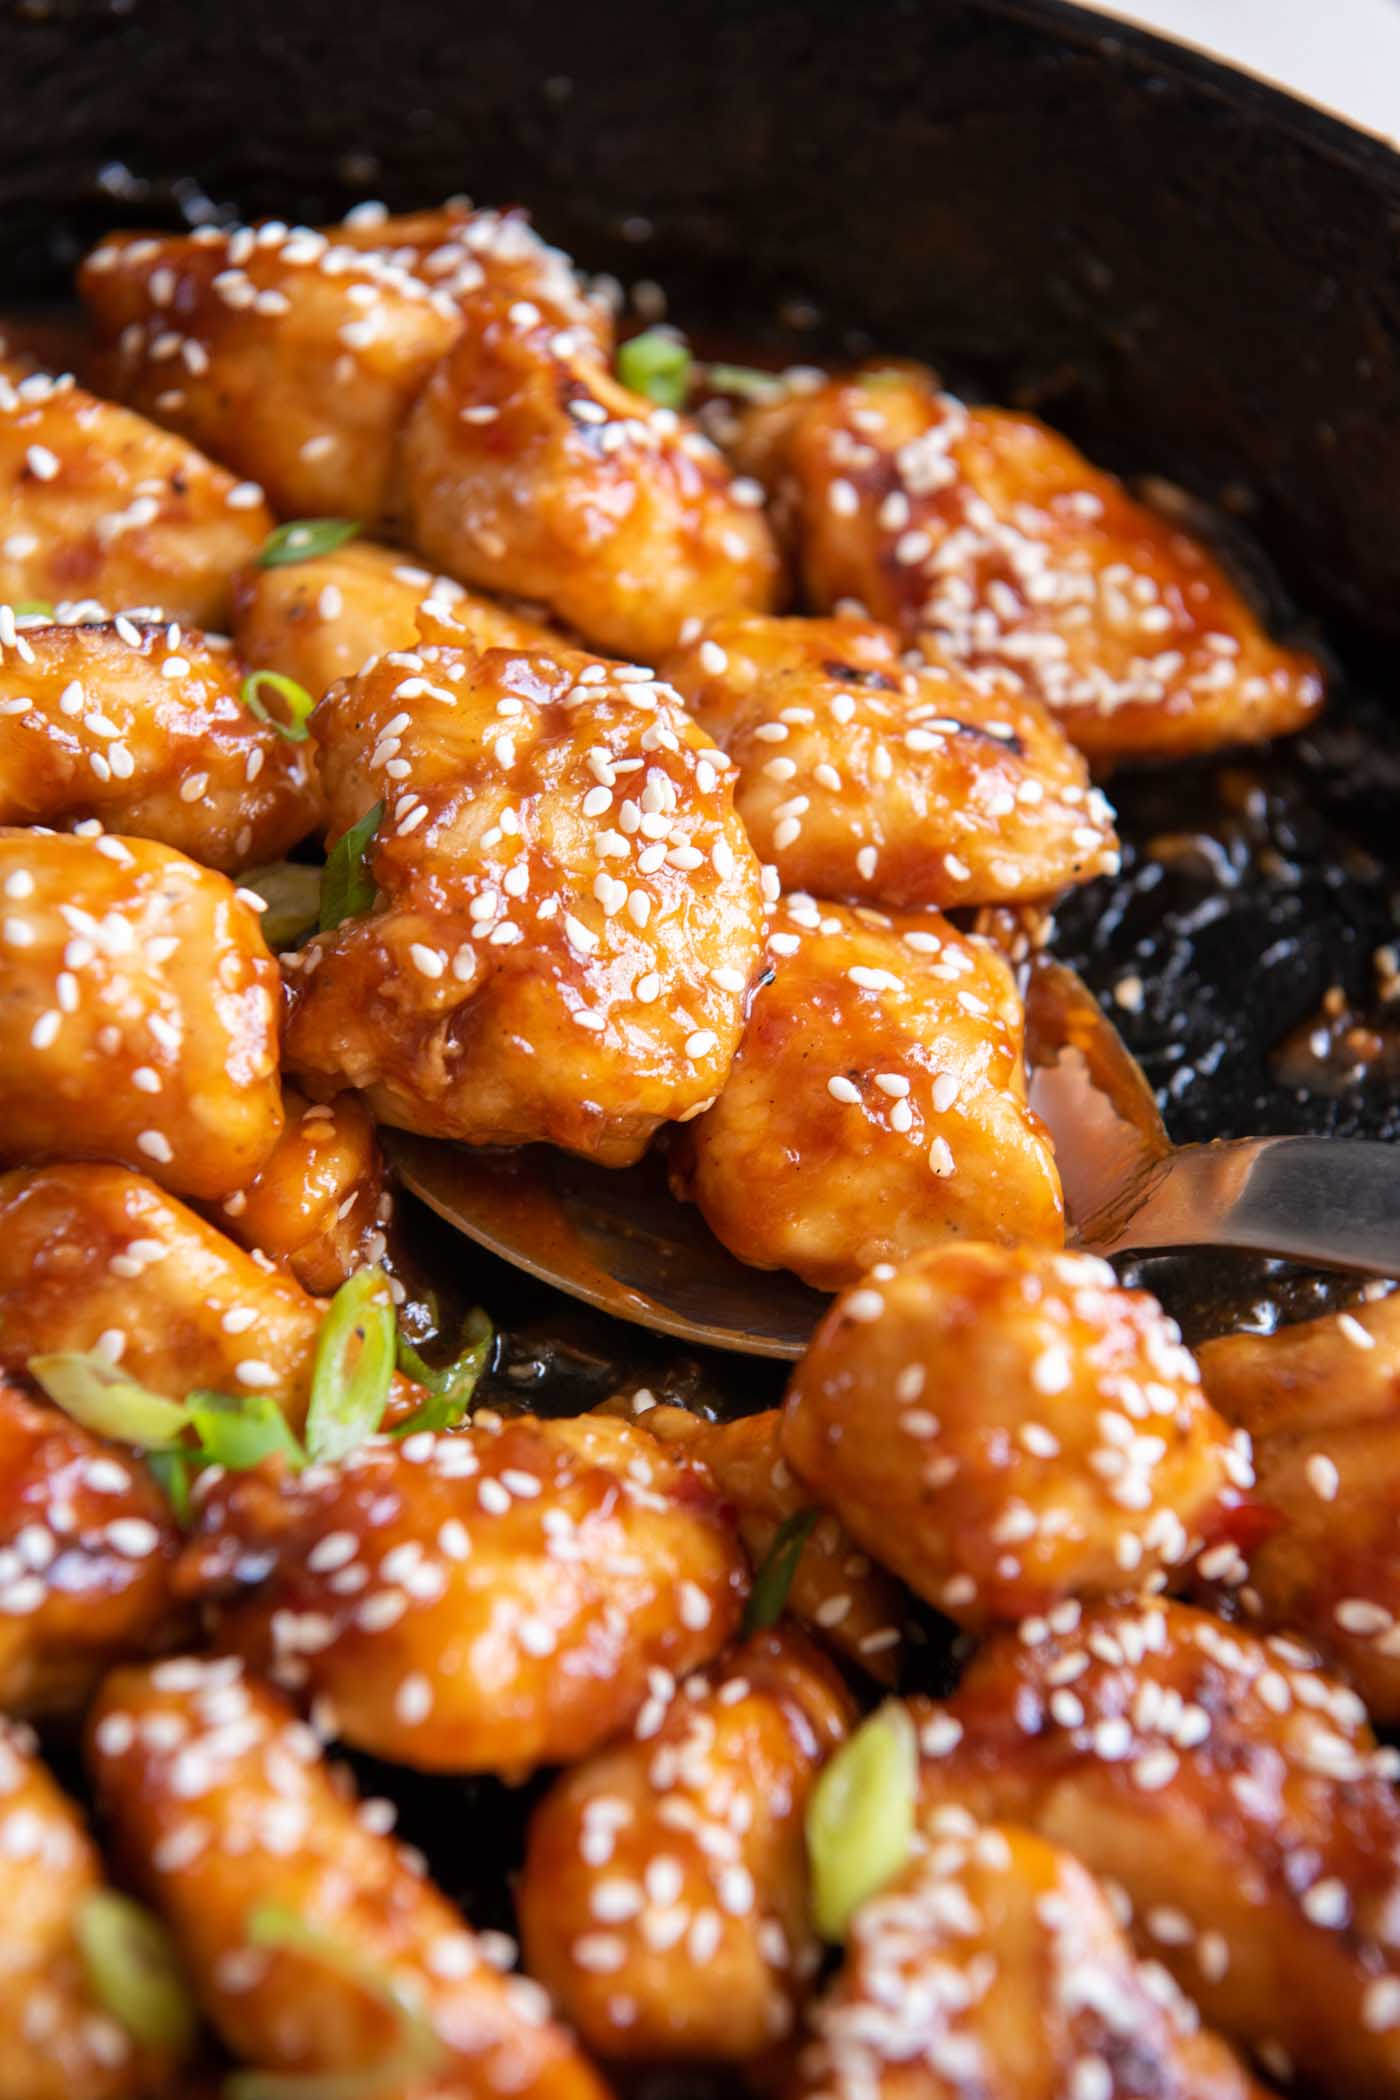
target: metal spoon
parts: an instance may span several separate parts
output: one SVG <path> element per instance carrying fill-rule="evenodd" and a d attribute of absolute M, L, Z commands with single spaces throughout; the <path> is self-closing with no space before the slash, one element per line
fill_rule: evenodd
<path fill-rule="evenodd" d="M 1260 1138 L 1172 1148 L 1145 1077 L 1082 980 L 1063 966 L 1040 959 L 1032 965 L 1026 995 L 1031 1104 L 1050 1128 L 1062 1175 L 1073 1246 L 1102 1255 L 1154 1248 L 1218 1245 L 1291 1257 L 1318 1266 L 1386 1276 L 1400 1275 L 1400 1151 L 1377 1141 L 1298 1137 Z M 695 1344 L 792 1361 L 801 1355 L 827 1301 L 786 1272 L 755 1269 L 736 1260 L 711 1236 L 697 1212 L 672 1198 L 658 1160 L 620 1171 L 597 1168 L 540 1146 L 493 1154 L 385 1129 L 386 1150 L 404 1185 L 455 1227 L 496 1255 L 608 1313 Z"/>

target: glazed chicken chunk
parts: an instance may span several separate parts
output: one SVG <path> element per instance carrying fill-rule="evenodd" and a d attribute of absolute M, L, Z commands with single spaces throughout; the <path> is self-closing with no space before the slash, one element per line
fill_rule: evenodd
<path fill-rule="evenodd" d="M 1356 1687 L 1377 1723 L 1400 1724 L 1400 1294 L 1266 1335 L 1238 1334 L 1207 1344 L 1201 1352 L 1202 1375 L 1220 1411 L 1253 1437 L 1261 1503 L 1273 1522 L 1246 1557 L 1225 1552 L 1200 1564 L 1221 1602 L 1232 1597 L 1246 1614 L 1271 1627 L 1295 1629 L 1315 1644 Z"/>
<path fill-rule="evenodd" d="M 234 1239 L 285 1267 L 312 1295 L 329 1295 L 357 1269 L 384 1260 L 393 1199 L 385 1186 L 384 1163 L 369 1113 L 355 1096 L 343 1093 L 327 1103 L 310 1103 L 293 1088 L 285 1088 L 283 1133 L 255 1180 L 217 1206 L 215 1222 Z"/>
<path fill-rule="evenodd" d="M 963 1243 L 924 1250 L 896 1272 L 868 1278 L 836 1302 L 793 1375 L 782 1420 L 782 1452 L 815 1500 L 837 1512 L 853 1537 L 929 1601 L 969 1628 L 1049 1611 L 1069 1596 L 1093 1597 L 1160 1581 L 1226 1523 L 1252 1481 L 1246 1438 L 1240 1447 L 1202 1393 L 1197 1367 L 1154 1298 L 1119 1288 L 1108 1265 L 1087 1256 Z"/>
<path fill-rule="evenodd" d="M 1092 467 L 1071 444 L 1031 416 L 965 405 L 942 391 L 926 368 L 874 367 L 753 410 L 737 446 L 739 462 L 765 479 L 791 523 L 806 591 L 818 610 L 859 608 L 925 642 L 935 661 L 1012 673 L 1057 714 L 1068 736 L 1094 759 L 1179 757 L 1294 731 L 1314 716 L 1323 702 L 1323 673 L 1312 655 L 1276 645 L 1214 556 L 1177 524 L 1133 499 L 1117 479 Z"/>
<path fill-rule="evenodd" d="M 837 1517 L 824 1510 L 803 1541 L 785 1600 L 785 1610 L 824 1643 L 880 1682 L 895 1683 L 901 1659 L 903 1600 L 899 1586 L 856 1543 Z M 775 1408 L 717 1423 L 677 1406 L 655 1405 L 642 1418 L 648 1432 L 669 1447 L 682 1449 L 706 1468 L 735 1513 L 740 1536 L 755 1568 L 763 1566 L 783 1526 L 813 1510 L 810 1494 L 792 1472 L 780 1450 L 781 1412 Z"/>
<path fill-rule="evenodd" d="M 613 307 L 601 288 L 590 287 L 563 251 L 548 244 L 535 232 L 523 210 L 476 207 L 459 198 L 422 211 L 394 215 L 374 205 L 362 205 L 331 231 L 337 243 L 375 251 L 391 266 L 407 270 L 453 301 L 468 319 L 482 306 L 501 298 L 530 302 L 558 328 L 573 331 L 605 358 L 611 355 L 614 337 Z"/>
<path fill-rule="evenodd" d="M 164 1498 L 143 1468 L 49 1405 L 34 1401 L 7 1380 L 0 1380 L 0 1711 L 41 1716 L 79 1712 L 111 1664 L 156 1651 L 179 1627 L 169 1583 L 179 1540 Z"/>
<path fill-rule="evenodd" d="M 544 626 L 429 570 L 398 550 L 356 539 L 328 553 L 266 567 L 254 564 L 241 571 L 234 584 L 234 638 L 242 660 L 292 677 L 317 699 L 338 679 L 355 676 L 380 654 L 415 648 L 427 618 L 435 639 L 451 640 L 454 627 L 464 629 L 463 647 L 547 648 L 553 638 Z"/>
<path fill-rule="evenodd" d="M 323 1307 L 266 1258 L 247 1252 L 147 1179 L 117 1167 L 94 1164 L 57 1166 L 0 1177 L 0 1369 L 20 1374 L 33 1357 L 56 1353 L 94 1354 L 120 1366 L 123 1375 L 158 1395 L 181 1402 L 196 1388 L 231 1394 L 272 1393 L 296 1430 L 304 1421 Z M 420 1389 L 400 1377 L 391 1390 L 390 1413 L 409 1412 Z"/>
<path fill-rule="evenodd" d="M 734 811 L 726 763 L 651 674 L 565 650 L 527 654 L 428 647 L 385 657 L 326 697 L 313 720 L 336 835 L 380 802 L 385 810 L 367 856 L 378 902 L 290 957 L 292 999 L 286 1033 L 286 1062 L 314 1095 L 358 1088 L 381 1121 L 478 1144 L 547 1140 L 615 1166 L 637 1159 L 660 1123 L 696 1113 L 720 1091 L 739 1039 L 746 990 L 759 965 L 762 916 L 759 869 Z"/>
<path fill-rule="evenodd" d="M 398 434 L 409 407 L 461 325 L 454 301 L 407 270 L 310 229 L 271 222 L 257 228 L 200 228 L 190 234 L 115 234 L 104 238 L 80 267 L 79 289 L 110 360 L 110 383 L 118 397 L 195 442 L 263 487 L 276 511 L 290 517 L 342 516 L 371 522 L 390 515 Z"/>
<path fill-rule="evenodd" d="M 1318 1672 L 1308 1651 L 1283 1638 L 1261 1640 L 1183 1605 L 1144 1600 L 1124 1606 L 1062 1607 L 1035 1639 L 1004 1633 L 979 1652 L 951 1703 L 921 1709 L 923 1827 L 951 1802 L 985 1818 L 1028 1823 L 1125 1890 L 1138 1947 L 1161 1961 L 1222 2033 L 1253 2053 L 1272 2076 L 1322 2094 L 1384 2100 L 1400 2087 L 1400 1753 L 1377 1749 L 1356 1694 Z"/>
<path fill-rule="evenodd" d="M 578 330 L 561 331 L 535 303 L 501 297 L 479 311 L 423 389 L 404 431 L 402 466 L 407 537 L 437 564 L 467 583 L 540 601 L 595 646 L 651 663 L 676 643 L 686 622 L 731 612 L 767 611 L 776 599 L 780 569 L 756 482 L 733 478 L 722 457 L 695 425 L 621 386 Z"/>
<path fill-rule="evenodd" d="M 223 1197 L 246 1185 L 269 1155 L 283 1126 L 278 1071 L 278 977 L 253 911 L 226 878 L 146 839 L 76 837 L 0 828 L 0 1158 L 31 1160 L 95 1157 L 125 1161 L 179 1192 L 208 1199 Z"/>
<path fill-rule="evenodd" d="M 121 834 L 151 839 L 228 874 L 279 857 L 317 826 L 319 798 L 310 743 L 290 741 L 242 699 L 243 674 L 226 644 L 174 624 L 137 623 L 121 616 L 114 623 L 25 627 L 5 643 L 0 629 L 0 822 L 69 828 L 90 818 Z"/>
<path fill-rule="evenodd" d="M 1048 1135 L 1026 1105 L 1022 1057 L 1023 1015 L 1010 970 L 992 946 L 958 932 L 936 913 L 886 916 L 796 896 L 785 899 L 773 916 L 768 942 L 769 980 L 755 994 L 735 1066 L 716 1105 L 683 1134 L 675 1158 L 675 1186 L 698 1204 L 712 1230 L 738 1257 L 762 1267 L 789 1267 L 819 1289 L 839 1289 L 875 1266 L 956 1236 L 1056 1246 L 1064 1235 L 1059 1184 Z"/>
<path fill-rule="evenodd" d="M 101 1863 L 79 1815 L 39 1759 L 27 1729 L 0 1722 L 0 1914 L 4 1920 L 4 1942 L 0 1960 L 0 2090 L 8 2100 L 139 2100 L 168 2089 L 175 2052 L 141 2045 L 108 2011 L 84 1953 L 84 1929 L 92 1907 L 106 1895 Z"/>
<path fill-rule="evenodd" d="M 1144 2100 L 1263 2100 L 1259 2089 L 1222 2042 L 1200 2029 L 1194 2009 L 1161 1972 L 1134 1957 L 1103 1890 L 1072 1856 L 1015 1826 L 979 1825 L 956 1810 L 943 1811 L 920 1857 L 855 1915 L 840 1975 L 812 2012 L 814 2042 L 801 2056 L 795 2092 L 804 2100 Z"/>
<path fill-rule="evenodd" d="M 527 1979 L 498 1973 L 459 1912 L 388 1835 L 374 1803 L 361 1804 L 325 1765 L 315 1737 L 274 1692 L 243 1675 L 237 1659 L 180 1657 L 148 1669 L 115 1672 L 94 1709 L 88 1735 L 89 1760 L 99 1800 L 128 1871 L 172 1925 L 202 2007 L 235 2057 L 266 2069 L 301 2074 L 345 2072 L 397 2100 L 605 2100 L 601 2084 L 550 2015 L 543 1993 Z"/>
<path fill-rule="evenodd" d="M 227 625 L 232 574 L 254 554 L 272 528 L 273 518 L 257 487 L 239 481 L 192 446 L 129 410 L 88 393 L 68 377 L 26 372 L 0 362 L 0 602 L 96 600 L 115 608 L 155 607 L 174 620 L 221 628 Z"/>
<path fill-rule="evenodd" d="M 761 858 L 776 865 L 784 888 L 896 908 L 985 904 L 1038 898 L 1118 868 L 1110 808 L 1088 781 L 1087 767 L 1046 710 L 1003 676 L 905 662 L 894 630 L 856 619 L 719 619 L 662 666 L 698 722 L 727 751 L 739 770 L 735 803 Z"/>
<path fill-rule="evenodd" d="M 800 1637 L 781 1631 L 754 1636 L 711 1672 L 691 1677 L 635 1738 L 603 1750 L 558 1780 L 533 1814 L 518 1900 L 526 1961 L 588 2045 L 613 2059 L 744 2061 L 784 2039 L 820 1957 L 810 1918 L 802 1816 L 815 1774 L 845 1735 L 852 1709 L 836 1673 Z"/>
<path fill-rule="evenodd" d="M 748 1583 L 742 1550 L 719 1498 L 700 1469 L 618 1420 L 509 1420 L 479 1411 L 462 1431 L 368 1440 L 337 1466 L 319 1465 L 297 1475 L 230 1474 L 197 1483 L 198 1533 L 178 1578 L 184 1591 L 216 1605 L 220 1638 L 285 1685 L 314 1699 L 319 1722 L 358 1748 L 422 1769 L 517 1774 L 586 1754 L 644 1711 L 675 1679 L 712 1658 L 735 1629 Z"/>

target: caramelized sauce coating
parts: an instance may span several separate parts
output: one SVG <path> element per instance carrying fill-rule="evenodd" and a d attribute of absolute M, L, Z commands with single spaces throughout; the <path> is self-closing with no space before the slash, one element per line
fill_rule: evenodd
<path fill-rule="evenodd" d="M 518 1900 L 526 1961 L 589 2046 L 614 2059 L 744 2062 L 786 2037 L 820 1956 L 811 1926 L 803 1820 L 807 1796 L 825 1758 L 842 1742 L 854 1710 L 834 1671 L 800 1636 L 781 1630 L 755 1636 L 709 1671 L 692 1677 L 628 1739 L 597 1753 L 555 1782 L 532 1817 Z"/>
<path fill-rule="evenodd" d="M 380 895 L 375 907 L 289 957 L 292 998 L 286 1033 L 286 1062 L 313 1094 L 359 1088 L 380 1120 L 477 1144 L 547 1140 L 614 1166 L 637 1159 L 661 1122 L 696 1113 L 719 1092 L 741 1034 L 745 993 L 759 965 L 762 919 L 759 869 L 735 813 L 725 763 L 664 686 L 645 673 L 565 649 L 528 654 L 431 646 L 382 658 L 357 679 L 332 689 L 313 719 L 336 834 L 382 799 L 386 808 L 367 861 Z"/>
<path fill-rule="evenodd" d="M 674 1179 L 730 1251 L 761 1267 L 789 1267 L 818 1288 L 841 1288 L 874 1266 L 955 1237 L 1057 1245 L 1064 1235 L 1060 1187 L 1048 1136 L 1025 1102 L 1022 1009 L 1009 968 L 992 946 L 959 933 L 936 913 L 887 916 L 798 897 L 785 898 L 772 917 L 766 954 L 772 977 L 755 992 L 743 1041 L 719 1101 L 680 1139 Z"/>
<path fill-rule="evenodd" d="M 0 1159 L 121 1159 L 183 1194 L 209 1199 L 227 1196 L 250 1180 L 270 1154 L 283 1125 L 278 1068 L 278 975 L 253 911 L 225 877 L 144 839 L 75 837 L 5 827 L 0 833 Z"/>

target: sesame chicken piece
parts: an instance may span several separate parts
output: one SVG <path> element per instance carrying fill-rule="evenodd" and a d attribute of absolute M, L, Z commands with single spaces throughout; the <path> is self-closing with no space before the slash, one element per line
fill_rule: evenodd
<path fill-rule="evenodd" d="M 214 1222 L 242 1246 L 255 1249 L 289 1270 L 308 1293 L 327 1296 L 359 1268 L 383 1261 L 394 1200 L 385 1186 L 384 1163 L 372 1122 L 361 1102 L 351 1094 L 340 1094 L 328 1103 L 310 1103 L 292 1087 L 285 1088 L 283 1134 L 255 1180 L 215 1208 Z"/>
<path fill-rule="evenodd" d="M 278 1073 L 278 975 L 253 911 L 226 878 L 150 841 L 0 828 L 0 1118 L 0 1159 L 120 1159 L 182 1193 L 209 1199 L 228 1195 L 251 1180 L 275 1145 L 283 1123 Z"/>
<path fill-rule="evenodd" d="M 248 2063 L 284 2073 L 369 2072 L 403 2045 L 389 1993 L 428 2028 L 440 2060 L 394 2077 L 394 2100 L 605 2100 L 604 2088 L 550 2014 L 543 1993 L 526 1978 L 500 1974 L 458 1910 L 387 1833 L 376 1803 L 357 1801 L 344 1776 L 327 1767 L 314 1736 L 274 1691 L 244 1675 L 236 1658 L 184 1658 L 112 1674 L 94 1710 L 86 1742 L 94 1785 L 123 1862 L 177 1934 L 197 1996 L 231 2053 Z M 296 1926 L 296 1941 L 267 1949 L 251 1930 L 261 1914 Z"/>
<path fill-rule="evenodd" d="M 85 1904 L 105 1888 L 101 1862 L 79 1814 L 39 1758 L 28 1728 L 0 1721 L 0 1914 L 4 1920 L 3 1954 L 0 1958 L 0 2090 L 7 2100 L 139 2100 L 166 2089 L 173 2067 L 169 2053 L 142 2047 L 111 2017 L 92 1988 L 77 1931 Z"/>
<path fill-rule="evenodd" d="M 486 303 L 502 298 L 531 302 L 555 327 L 578 332 L 605 360 L 612 355 L 615 329 L 609 301 L 588 287 L 565 253 L 541 240 L 522 209 L 475 208 L 461 199 L 409 214 L 391 215 L 363 205 L 326 233 L 338 243 L 375 251 L 388 265 L 405 270 L 452 300 L 469 320 Z"/>
<path fill-rule="evenodd" d="M 1195 2010 L 1160 1969 L 1136 1958 L 1103 1890 L 1071 1855 L 1014 1826 L 980 1825 L 953 1809 L 942 1811 L 920 1857 L 854 1917 L 841 1972 L 812 2012 L 813 2042 L 799 2060 L 798 2100 L 1130 2100 L 1262 2100 L 1262 2092 L 1219 2038 L 1200 2028 Z"/>
<path fill-rule="evenodd" d="M 992 946 L 960 932 L 936 913 L 885 915 L 795 896 L 784 899 L 772 916 L 766 955 L 771 975 L 754 994 L 745 1035 L 718 1103 L 683 1133 L 673 1151 L 673 1186 L 700 1207 L 714 1234 L 738 1257 L 762 1267 L 788 1267 L 819 1289 L 841 1289 L 878 1263 L 901 1260 L 920 1248 L 957 1237 L 1058 1245 L 1064 1234 L 1059 1180 L 1048 1135 L 1025 1103 L 1022 1008 L 1009 967 Z"/>
<path fill-rule="evenodd" d="M 170 1575 L 179 1541 L 166 1501 L 142 1466 L 55 1409 L 32 1399 L 7 1380 L 0 1379 L 0 1710 L 9 1715 L 66 1715 L 79 1712 L 111 1664 L 156 1651 L 176 1634 L 179 1620 L 170 1595 Z M 10 2091 L 0 2072 L 0 2091 Z"/>
<path fill-rule="evenodd" d="M 781 619 L 735 616 L 714 621 L 662 666 L 697 720 L 739 768 L 735 803 L 761 858 L 776 865 L 784 888 L 896 908 L 1008 903 L 1044 896 L 1119 867 L 1110 809 L 1051 715 L 1006 676 L 905 661 L 895 631 L 855 619 Z"/>
<path fill-rule="evenodd" d="M 295 1430 L 304 1424 L 315 1346 L 325 1308 L 264 1257 L 244 1250 L 145 1178 L 113 1166 L 78 1164 L 0 1176 L 0 1370 L 21 1374 L 32 1356 L 62 1352 L 95 1353 L 119 1364 L 124 1375 L 159 1395 L 182 1402 L 192 1390 L 274 1394 Z M 421 1388 L 396 1375 L 386 1419 L 410 1412 L 422 1397 Z"/>
<path fill-rule="evenodd" d="M 117 396 L 263 486 L 274 509 L 286 517 L 342 516 L 372 522 L 389 516 L 398 433 L 412 401 L 462 326 L 457 304 L 406 269 L 310 229 L 269 222 L 257 228 L 199 228 L 189 235 L 121 233 L 105 236 L 79 268 L 79 289 L 109 360 L 110 385 Z"/>
<path fill-rule="evenodd" d="M 1207 1391 L 1226 1417 L 1253 1437 L 1260 1501 L 1275 1520 L 1249 1552 L 1204 1557 L 1199 1572 L 1212 1579 L 1213 1593 L 1264 1626 L 1297 1631 L 1355 1686 L 1377 1724 L 1400 1724 L 1400 1294 L 1283 1329 L 1271 1335 L 1237 1334 L 1206 1344 L 1200 1354 Z"/>
<path fill-rule="evenodd" d="M 113 623 L 24 626 L 5 647 L 0 629 L 0 824 L 65 827 L 96 818 L 104 828 L 157 841 L 207 866 L 231 873 L 280 857 L 319 825 L 321 808 L 311 744 L 290 741 L 251 711 L 241 697 L 243 675 L 226 642 L 191 629 L 119 618 Z"/>
<path fill-rule="evenodd" d="M 1278 1636 L 1265 1641 L 1181 1604 L 1143 1598 L 1127 1605 L 1062 1606 L 1050 1618 L 995 1637 L 977 1654 L 955 1697 L 944 1706 L 914 1701 L 922 1751 L 920 1820 L 928 1832 L 949 1802 L 985 1818 L 1026 1823 L 1123 1889 L 1138 1950 L 1162 1961 L 1216 2029 L 1254 2054 L 1272 2076 L 1342 2100 L 1392 2100 L 1400 2079 L 1400 1753 L 1377 1748 L 1357 1695 L 1319 1671 L 1310 1652 Z"/>
<path fill-rule="evenodd" d="M 556 1781 L 532 1815 L 518 1901 L 525 1960 L 588 2046 L 611 2059 L 743 2062 L 787 2036 L 820 1956 L 811 1925 L 803 1821 L 808 1793 L 825 1759 L 843 1741 L 855 1710 L 832 1666 L 791 1630 L 757 1634 L 709 1671 L 691 1677 L 634 1737 L 603 1749 Z"/>
<path fill-rule="evenodd" d="M 157 607 L 173 620 L 220 628 L 228 623 L 232 573 L 254 554 L 274 524 L 260 488 L 241 482 L 189 444 L 127 409 L 86 392 L 69 375 L 53 378 L 4 360 L 0 367 L 0 602 L 97 600 L 118 608 Z"/>
<path fill-rule="evenodd" d="M 696 1113 L 720 1091 L 741 1032 L 745 993 L 761 959 L 762 907 L 759 869 L 734 810 L 726 762 L 651 674 L 565 649 L 524 654 L 496 648 L 477 655 L 436 645 L 383 658 L 326 697 L 313 718 L 336 835 L 381 800 L 386 807 L 367 860 L 379 893 L 375 909 L 313 939 L 287 963 L 291 989 L 285 1058 L 311 1094 L 362 1089 L 379 1120 L 480 1145 L 546 1140 L 613 1166 L 637 1160 L 660 1123 Z"/>
<path fill-rule="evenodd" d="M 806 1539 L 792 1576 L 785 1607 L 792 1618 L 880 1683 L 896 1683 L 902 1654 L 903 1599 L 898 1585 L 859 1548 L 835 1514 L 824 1510 Z M 656 1405 L 644 1415 L 646 1431 L 670 1448 L 681 1448 L 705 1466 L 734 1510 L 740 1535 L 754 1568 L 761 1567 L 783 1523 L 812 1508 L 811 1495 L 786 1464 L 780 1445 L 781 1410 L 773 1409 L 716 1423 L 678 1406 Z"/>
<path fill-rule="evenodd" d="M 588 1754 L 716 1653 L 735 1630 L 748 1584 L 744 1558 L 725 1509 L 702 1471 L 629 1425 L 608 1418 L 507 1420 L 479 1410 L 460 1431 L 365 1441 L 344 1462 L 280 1479 L 268 1469 L 196 1483 L 197 1532 L 176 1582 L 213 1608 L 221 1640 L 315 1703 L 317 1718 L 351 1745 L 423 1770 L 525 1772 Z"/>
<path fill-rule="evenodd" d="M 227 1392 L 275 1390 L 298 1421 L 304 1417 L 311 1358 L 322 1312 L 297 1282 L 240 1248 L 148 1179 L 115 1166 L 69 1163 L 0 1176 L 0 1369 L 22 1374 L 31 1355 L 93 1352 L 119 1364 L 125 1376 L 156 1393 L 178 1401 L 198 1387 Z"/>
<path fill-rule="evenodd" d="M 622 387 L 578 329 L 560 331 L 536 304 L 498 298 L 473 310 L 470 324 L 424 388 L 405 427 L 401 459 L 406 536 L 448 572 L 477 587 L 540 601 L 597 647 L 651 662 L 676 643 L 686 620 L 773 607 L 779 588 L 779 563 L 756 485 L 736 482 L 718 451 L 689 420 Z"/>
<path fill-rule="evenodd" d="M 871 368 L 752 410 L 736 446 L 739 465 L 763 477 L 795 531 L 799 567 L 810 599 L 819 610 L 858 608 L 926 642 L 936 662 L 1012 673 L 1057 714 L 1068 736 L 1095 760 L 1175 758 L 1295 731 L 1319 712 L 1325 691 L 1321 666 L 1308 652 L 1277 646 L 1212 553 L 1177 524 L 1132 498 L 1118 479 L 1091 466 L 1069 442 L 1031 416 L 964 404 L 942 391 L 927 368 L 904 364 Z"/>
<path fill-rule="evenodd" d="M 399 550 L 356 539 L 322 555 L 269 567 L 248 565 L 234 581 L 234 639 L 242 661 L 291 676 L 317 699 L 338 679 L 356 676 L 376 655 L 414 648 L 428 614 L 435 639 L 451 641 L 456 627 L 465 631 L 456 637 L 459 647 L 547 648 L 556 638 L 540 623 L 426 569 Z"/>
<path fill-rule="evenodd" d="M 854 1538 L 931 1603 L 968 1628 L 1049 1611 L 1066 1598 L 1098 1596 L 1160 1582 L 1226 1524 L 1253 1480 L 1247 1453 L 1208 1402 L 1176 1326 L 1147 1293 L 1121 1289 L 1108 1265 L 1088 1256 L 965 1243 L 923 1250 L 897 1271 L 868 1278 L 833 1305 L 792 1377 L 782 1418 L 782 1452 L 811 1495 L 837 1512 Z"/>

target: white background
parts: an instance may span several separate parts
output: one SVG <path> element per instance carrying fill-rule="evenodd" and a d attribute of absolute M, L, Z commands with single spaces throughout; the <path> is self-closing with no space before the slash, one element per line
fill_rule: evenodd
<path fill-rule="evenodd" d="M 1089 5 L 1203 48 L 1330 109 L 1400 145 L 1400 0 L 1080 0 Z"/>

